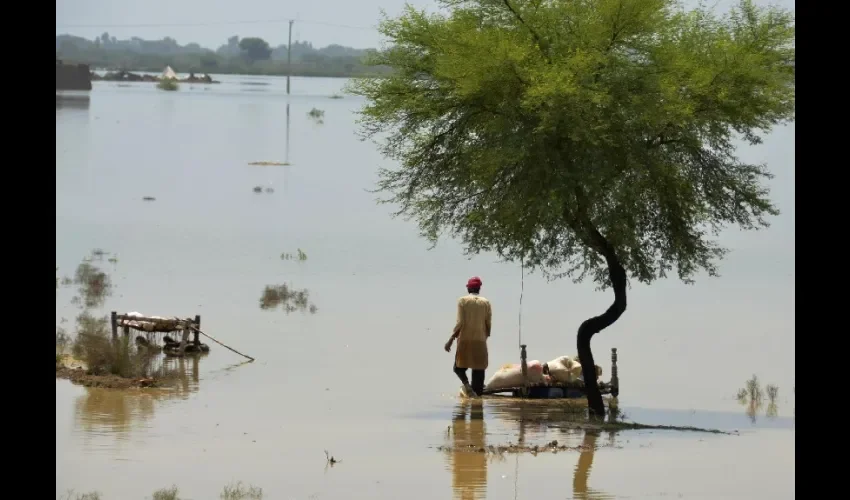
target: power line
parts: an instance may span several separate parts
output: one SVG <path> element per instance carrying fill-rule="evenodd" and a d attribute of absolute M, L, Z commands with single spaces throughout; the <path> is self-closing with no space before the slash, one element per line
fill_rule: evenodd
<path fill-rule="evenodd" d="M 152 23 L 130 24 L 63 24 L 57 23 L 55 27 L 66 29 L 115 28 L 148 28 L 171 27 L 193 27 L 216 26 L 257 24 L 286 24 L 293 20 L 287 19 L 275 19 L 273 20 L 256 20 L 234 21 L 191 23 Z M 369 27 L 332 23 L 328 22 L 298 19 L 297 23 L 352 29 L 376 31 L 376 27 Z"/>

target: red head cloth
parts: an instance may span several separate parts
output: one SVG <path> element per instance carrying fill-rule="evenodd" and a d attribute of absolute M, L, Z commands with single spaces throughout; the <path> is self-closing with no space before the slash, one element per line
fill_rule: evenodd
<path fill-rule="evenodd" d="M 467 283 L 467 288 L 480 288 L 482 285 L 482 281 L 479 277 L 475 276 L 475 277 L 470 278 Z"/>

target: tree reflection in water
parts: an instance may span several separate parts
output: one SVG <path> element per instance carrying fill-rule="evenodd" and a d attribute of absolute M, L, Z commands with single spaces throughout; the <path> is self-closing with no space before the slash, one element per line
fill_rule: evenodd
<path fill-rule="evenodd" d="M 520 400 L 505 398 L 498 400 L 489 400 L 485 403 L 491 415 L 514 430 L 516 438 L 508 440 L 520 446 L 544 445 L 544 442 L 536 443 L 530 441 L 536 438 L 544 438 L 545 442 L 552 442 L 551 435 L 555 431 L 559 436 L 559 445 L 573 442 L 580 452 L 573 471 L 573 497 L 579 499 L 613 500 L 614 496 L 589 487 L 590 475 L 601 431 L 597 430 L 586 430 L 582 428 L 586 422 L 584 409 L 563 401 Z M 483 400 L 462 400 L 455 407 L 451 424 L 447 432 L 451 442 L 447 448 L 449 465 L 452 475 L 453 498 L 464 500 L 480 500 L 486 498 L 488 460 L 506 460 L 508 454 L 493 453 L 488 443 Z M 533 458 L 530 453 L 517 453 L 511 458 L 515 462 L 514 481 L 515 497 L 519 498 L 520 463 Z M 607 446 L 615 446 L 616 432 L 608 430 Z M 571 452 L 567 451 L 550 458 L 558 460 L 573 456 Z M 612 421 L 618 419 L 618 413 L 614 410 L 609 417 Z M 498 442 L 496 446 L 510 444 L 507 442 Z"/>
<path fill-rule="evenodd" d="M 75 416 L 76 430 L 82 433 L 86 439 L 106 435 L 111 435 L 120 441 L 128 439 L 134 429 L 153 417 L 156 404 L 178 399 L 186 399 L 199 388 L 199 365 L 201 356 L 194 356 L 174 358 L 157 356 L 151 360 L 154 369 L 160 368 L 171 383 L 162 388 L 129 389 L 125 390 L 93 387 L 85 387 L 85 394 L 79 396 L 75 402 Z"/>

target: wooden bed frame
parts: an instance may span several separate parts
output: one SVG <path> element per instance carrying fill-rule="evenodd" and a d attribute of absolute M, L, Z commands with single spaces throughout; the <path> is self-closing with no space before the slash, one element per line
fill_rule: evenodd
<path fill-rule="evenodd" d="M 485 390 L 483 395 L 509 395 L 513 397 L 521 397 L 539 399 L 570 398 L 582 398 L 586 395 L 583 381 L 577 381 L 568 383 L 553 383 L 549 385 L 531 385 L 527 384 L 523 387 L 517 387 L 492 390 Z M 617 348 L 611 348 L 611 379 L 607 382 L 600 380 L 598 383 L 600 391 L 603 395 L 607 394 L 615 397 L 619 396 L 618 359 Z M 526 345 L 521 345 L 521 364 L 523 375 L 527 375 L 527 358 Z"/>

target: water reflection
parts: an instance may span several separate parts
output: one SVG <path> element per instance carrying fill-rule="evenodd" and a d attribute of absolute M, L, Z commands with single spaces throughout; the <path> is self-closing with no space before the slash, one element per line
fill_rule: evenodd
<path fill-rule="evenodd" d="M 449 465 L 452 475 L 452 485 L 455 499 L 471 500 L 485 498 L 486 494 L 487 472 L 487 454 L 483 452 L 486 446 L 485 438 L 486 434 L 486 428 L 484 420 L 484 409 L 482 400 L 468 402 L 466 401 L 459 403 L 455 409 L 450 430 L 452 442 L 452 447 L 449 456 Z"/>
<path fill-rule="evenodd" d="M 588 484 L 593 462 L 599 436 L 598 432 L 592 431 L 585 431 L 584 437 L 581 446 L 581 451 L 574 471 L 573 482 L 573 494 L 575 499 L 592 499 L 597 500 L 613 499 L 615 496 L 590 488 Z"/>
<path fill-rule="evenodd" d="M 165 388 L 123 390 L 91 387 L 85 388 L 86 392 L 75 400 L 75 421 L 77 429 L 89 436 L 108 434 L 122 441 L 129 437 L 133 430 L 153 417 L 156 404 L 172 400 L 186 399 L 199 388 L 199 365 L 201 356 L 174 358 L 160 356 L 153 360 L 154 368 L 159 370 L 173 383 Z"/>
<path fill-rule="evenodd" d="M 543 444 L 557 438 L 560 445 L 577 447 L 586 427 L 587 419 L 586 415 L 587 409 L 586 400 L 554 399 L 533 399 L 523 400 L 506 397 L 488 398 L 489 411 L 502 422 L 508 425 L 511 434 L 516 434 L 516 443 L 521 446 Z M 618 413 L 612 412 L 608 418 L 616 420 Z M 610 445 L 614 446 L 614 433 L 610 433 Z"/>
<path fill-rule="evenodd" d="M 452 485 L 455 499 L 484 499 L 486 495 L 488 465 L 490 460 L 514 462 L 514 491 L 518 493 L 522 464 L 545 452 L 555 460 L 568 460 L 573 470 L 572 488 L 575 499 L 614 499 L 613 495 L 589 487 L 595 452 L 601 446 L 614 446 L 616 432 L 608 432 L 608 442 L 601 445 L 598 441 L 603 431 L 596 429 L 586 430 L 586 406 L 565 400 L 519 400 L 510 398 L 486 399 L 487 412 L 494 417 L 489 433 L 485 419 L 485 402 L 481 400 L 465 400 L 458 403 L 454 409 L 452 422 L 447 432 L 451 442 L 446 448 L 448 465 L 452 475 Z M 579 452 L 575 463 L 571 457 L 575 457 L 573 450 Z M 618 412 L 613 412 L 610 419 L 617 419 Z M 553 432 L 558 433 L 557 440 L 551 438 Z M 546 444 L 534 441 L 545 438 Z"/>
<path fill-rule="evenodd" d="M 290 103 L 287 102 L 286 109 L 286 121 L 285 144 L 285 160 L 286 166 L 284 167 L 283 180 L 283 184 L 284 190 L 286 193 L 288 176 L 290 161 L 289 157 L 290 141 Z"/>
<path fill-rule="evenodd" d="M 57 110 L 62 109 L 69 109 L 88 110 L 90 106 L 90 95 L 86 92 L 67 92 L 56 92 L 56 106 Z"/>

